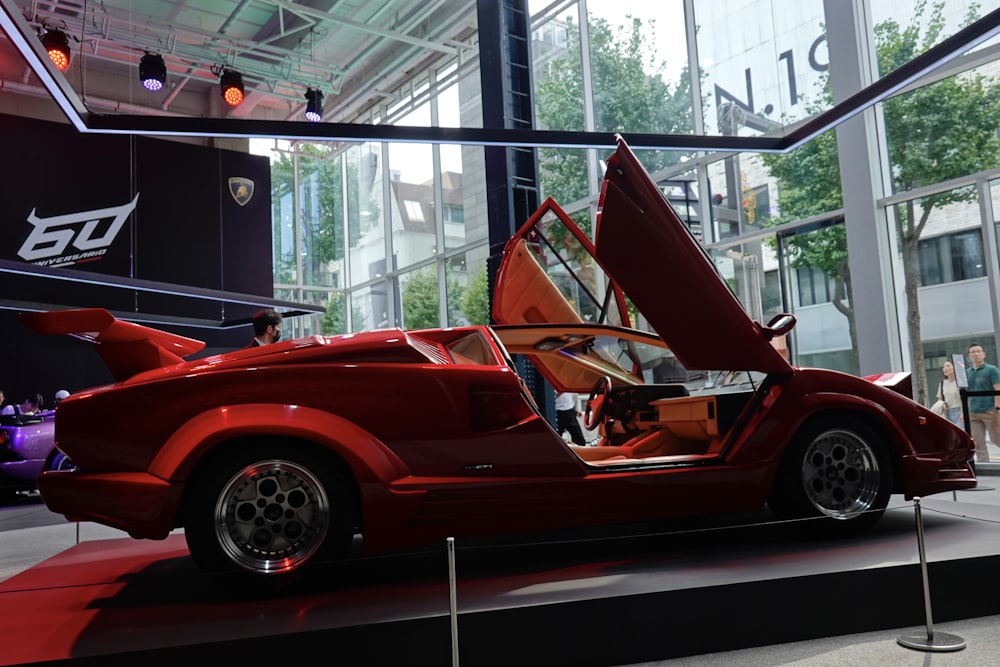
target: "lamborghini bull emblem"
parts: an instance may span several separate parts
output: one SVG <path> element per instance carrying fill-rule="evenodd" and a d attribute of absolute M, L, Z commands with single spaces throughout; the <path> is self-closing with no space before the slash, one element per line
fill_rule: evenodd
<path fill-rule="evenodd" d="M 235 201 L 241 206 L 246 205 L 252 198 L 254 191 L 254 182 L 250 179 L 242 177 L 232 177 L 228 179 L 229 191 Z"/>

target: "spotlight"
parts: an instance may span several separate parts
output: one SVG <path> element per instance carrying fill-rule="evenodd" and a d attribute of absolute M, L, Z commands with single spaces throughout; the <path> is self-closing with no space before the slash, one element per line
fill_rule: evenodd
<path fill-rule="evenodd" d="M 68 39 L 65 33 L 60 30 L 51 28 L 41 35 L 41 41 L 47 52 L 50 59 L 59 71 L 63 71 L 68 68 L 70 60 L 70 51 Z"/>
<path fill-rule="evenodd" d="M 146 53 L 141 59 L 139 65 L 139 78 L 145 88 L 151 91 L 158 91 L 164 86 L 166 78 L 166 68 L 163 57 L 158 54 L 154 54 Z"/>
<path fill-rule="evenodd" d="M 220 80 L 221 94 L 225 101 L 229 106 L 236 107 L 243 101 L 244 93 L 244 87 L 242 75 L 232 70 L 223 69 Z"/>
<path fill-rule="evenodd" d="M 317 89 L 309 88 L 304 96 L 307 102 L 305 114 L 306 119 L 311 122 L 318 122 L 322 120 L 323 106 L 323 93 Z"/>

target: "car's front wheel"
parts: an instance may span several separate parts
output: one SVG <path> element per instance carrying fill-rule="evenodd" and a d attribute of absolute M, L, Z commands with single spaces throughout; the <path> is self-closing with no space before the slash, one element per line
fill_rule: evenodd
<path fill-rule="evenodd" d="M 892 486 L 891 468 L 885 440 L 865 422 L 854 417 L 839 416 L 815 419 L 803 427 L 786 453 L 768 500 L 769 506 L 779 519 L 828 519 L 824 521 L 802 521 L 802 527 L 829 534 L 844 534 L 866 529 L 878 521 L 887 506 Z"/>
<path fill-rule="evenodd" d="M 250 580 L 256 583 L 301 581 L 304 567 L 343 555 L 353 535 L 353 508 L 345 477 L 321 455 L 309 450 L 278 451 L 274 448 L 251 446 L 225 459 L 217 459 L 202 467 L 190 481 L 189 497 L 186 508 L 185 535 L 191 555 L 204 572 L 228 580 Z"/>
<path fill-rule="evenodd" d="M 45 471 L 65 471 L 74 470 L 76 467 L 69 458 L 68 456 L 58 449 L 55 449 L 46 463 Z"/>

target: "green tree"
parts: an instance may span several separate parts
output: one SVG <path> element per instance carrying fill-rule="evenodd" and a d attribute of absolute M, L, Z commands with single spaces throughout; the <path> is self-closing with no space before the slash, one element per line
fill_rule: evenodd
<path fill-rule="evenodd" d="M 593 85 L 596 130 L 609 132 L 682 133 L 693 131 L 688 74 L 686 68 L 677 84 L 672 85 L 665 80 L 666 63 L 658 61 L 650 46 L 655 43 L 655 24 L 647 24 L 646 34 L 641 20 L 633 19 L 629 25 L 614 28 L 604 19 L 591 16 L 589 20 L 591 71 Z M 585 130 L 581 44 L 579 33 L 570 21 L 566 57 L 548 61 L 535 91 L 536 117 L 542 127 L 557 130 Z M 564 205 L 589 195 L 585 151 L 568 149 L 539 150 L 540 178 L 543 193 Z M 678 162 L 681 154 L 665 151 L 644 151 L 640 158 L 648 170 L 655 171 Z"/>
<path fill-rule="evenodd" d="M 439 300 L 437 275 L 433 268 L 424 268 L 415 272 L 406 280 L 402 293 L 403 324 L 406 329 L 420 329 L 440 326 L 439 322 L 438 307 Z"/>
<path fill-rule="evenodd" d="M 401 297 L 403 314 L 403 326 L 407 329 L 415 329 L 432 328 L 442 326 L 438 313 L 439 296 L 437 274 L 435 267 L 425 267 L 412 273 L 404 284 Z M 461 307 L 463 291 L 457 281 L 448 278 L 448 311 L 450 317 L 456 318 Z"/>
<path fill-rule="evenodd" d="M 331 294 L 329 299 L 324 301 L 323 305 L 325 309 L 324 313 L 320 316 L 321 333 L 325 335 L 330 335 L 347 333 L 346 319 L 345 314 L 346 296 L 342 293 Z"/>
<path fill-rule="evenodd" d="M 1000 112 L 1000 92 L 985 77 L 974 73 L 964 73 L 892 98 L 883 104 L 894 189 L 898 192 L 933 184 L 996 167 L 1000 162 L 1000 141 L 996 134 Z M 821 199 L 824 206 L 841 200 L 834 136 L 829 132 L 791 154 L 763 158 L 778 179 L 780 211 L 785 218 L 805 217 L 817 211 L 806 203 L 809 193 Z M 959 189 L 910 201 L 893 215 L 904 272 L 908 329 L 917 400 L 924 401 L 928 392 L 923 362 L 918 295 L 918 247 L 920 236 L 935 207 L 976 198 L 973 189 Z M 925 23 L 921 20 L 927 10 L 927 2 L 917 2 L 911 24 L 904 28 L 891 19 L 876 26 L 875 35 L 880 74 L 888 73 L 941 41 L 944 29 L 943 2 L 933 5 Z M 839 256 L 845 247 L 840 239 L 835 243 L 818 235 L 816 248 L 811 241 L 798 245 L 800 254 L 836 280 L 849 281 L 845 263 Z M 786 164 L 804 155 L 812 157 L 801 165 Z M 972 6 L 965 21 L 975 20 L 977 7 Z M 850 308 L 846 311 L 853 325 Z"/>
<path fill-rule="evenodd" d="M 325 335 L 331 335 L 347 333 L 348 329 L 346 319 L 346 307 L 347 295 L 342 292 L 332 293 L 329 299 L 323 301 L 323 305 L 326 310 L 320 317 L 321 333 Z M 352 320 L 356 331 L 364 321 L 364 313 L 357 303 L 352 301 Z"/>
<path fill-rule="evenodd" d="M 299 217 L 314 228 L 312 235 L 303 235 L 303 244 L 309 244 L 310 255 L 315 255 L 317 261 L 324 262 L 341 259 L 344 251 L 342 240 L 343 218 L 342 187 L 342 171 L 341 160 L 328 158 L 329 148 L 323 145 L 302 143 L 297 145 L 300 190 L 298 200 Z M 295 186 L 295 160 L 293 154 L 281 153 L 271 164 L 272 185 L 272 196 L 275 200 L 293 191 Z"/>
<path fill-rule="evenodd" d="M 472 276 L 461 300 L 461 310 L 469 324 L 480 325 L 489 324 L 489 307 L 488 278 L 485 265 Z"/>

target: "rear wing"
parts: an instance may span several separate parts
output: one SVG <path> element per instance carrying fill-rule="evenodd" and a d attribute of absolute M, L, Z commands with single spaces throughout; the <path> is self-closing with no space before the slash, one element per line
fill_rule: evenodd
<path fill-rule="evenodd" d="M 885 387 L 908 398 L 913 399 L 912 380 L 912 374 L 908 372 L 889 372 L 864 376 L 864 379 L 874 384 Z"/>
<path fill-rule="evenodd" d="M 199 351 L 205 347 L 204 342 L 117 319 L 107 310 L 94 308 L 43 312 L 19 312 L 18 317 L 24 324 L 37 333 L 45 335 L 68 335 L 94 343 L 101 358 L 116 381 L 123 381 L 139 373 L 182 363 L 183 357 Z"/>

